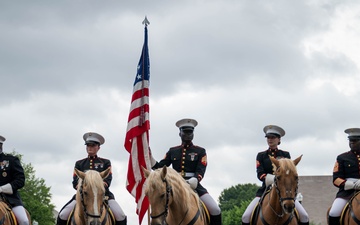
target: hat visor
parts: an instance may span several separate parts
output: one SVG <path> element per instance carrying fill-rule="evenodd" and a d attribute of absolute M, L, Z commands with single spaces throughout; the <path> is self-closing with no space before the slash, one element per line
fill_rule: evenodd
<path fill-rule="evenodd" d="M 100 145 L 100 143 L 95 141 L 89 140 L 90 141 L 86 141 L 85 144 L 85 145 L 90 144 L 95 144 Z"/>
<path fill-rule="evenodd" d="M 266 137 L 273 137 L 280 138 L 280 135 L 278 134 L 273 133 L 269 133 L 264 136 Z"/>
<path fill-rule="evenodd" d="M 185 126 L 180 128 L 182 130 L 189 130 L 193 131 L 194 129 L 194 127 L 189 126 Z"/>
<path fill-rule="evenodd" d="M 360 140 L 360 136 L 351 136 L 347 139 L 349 139 L 349 141 L 356 141 Z"/>

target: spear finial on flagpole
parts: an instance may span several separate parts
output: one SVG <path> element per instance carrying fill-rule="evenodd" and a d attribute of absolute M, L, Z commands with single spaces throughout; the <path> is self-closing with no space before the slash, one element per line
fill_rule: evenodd
<path fill-rule="evenodd" d="M 145 18 L 142 23 L 143 24 L 146 26 L 149 24 L 150 24 L 150 23 L 145 15 Z"/>

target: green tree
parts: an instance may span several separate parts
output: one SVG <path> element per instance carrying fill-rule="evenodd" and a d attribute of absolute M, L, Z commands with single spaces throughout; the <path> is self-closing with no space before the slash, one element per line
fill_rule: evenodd
<path fill-rule="evenodd" d="M 222 191 L 219 198 L 219 204 L 222 211 L 230 210 L 231 209 L 235 207 L 233 206 L 238 206 L 238 208 L 241 204 L 241 202 L 248 200 L 252 200 L 255 196 L 255 194 L 258 188 L 260 187 L 255 184 L 251 184 L 249 183 L 247 184 L 239 184 L 235 186 L 231 186 L 231 187 Z"/>
<path fill-rule="evenodd" d="M 240 207 L 235 205 L 232 209 L 224 211 L 222 214 L 223 220 L 223 224 L 226 225 L 237 225 L 241 224 L 241 218 L 248 205 L 251 201 L 252 200 L 244 200 L 246 201 L 242 201 Z"/>
<path fill-rule="evenodd" d="M 236 225 L 241 224 L 241 218 L 248 205 L 253 199 L 255 196 L 255 194 L 259 187 L 255 184 L 239 184 L 223 190 L 220 195 L 219 200 L 219 205 L 222 211 L 223 225 Z"/>
<path fill-rule="evenodd" d="M 55 220 L 53 215 L 53 211 L 55 207 L 51 202 L 51 198 L 50 187 L 47 187 L 44 179 L 40 178 L 36 178 L 34 169 L 31 163 L 25 164 L 22 160 L 22 155 L 15 153 L 17 152 L 12 152 L 11 154 L 15 155 L 19 158 L 24 169 L 26 179 L 25 186 L 19 190 L 24 206 L 29 212 L 31 216 L 32 221 L 36 221 L 42 225 L 55 225 Z"/>

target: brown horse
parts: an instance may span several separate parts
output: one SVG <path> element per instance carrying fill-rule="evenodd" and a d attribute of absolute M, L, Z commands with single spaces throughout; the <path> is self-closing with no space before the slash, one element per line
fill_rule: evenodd
<path fill-rule="evenodd" d="M 340 224 L 345 225 L 356 225 L 360 224 L 360 191 L 356 191 L 358 192 L 354 192 L 354 195 L 348 202 L 345 206 L 341 215 L 340 220 Z M 329 215 L 330 207 L 327 212 L 327 216 Z"/>
<path fill-rule="evenodd" d="M 295 202 L 297 194 L 298 186 L 298 174 L 296 169 L 296 165 L 298 164 L 301 159 L 302 155 L 294 160 L 288 159 L 283 158 L 278 160 L 272 157 L 270 157 L 274 167 L 275 172 L 275 176 L 274 183 L 269 192 L 264 196 L 259 204 L 258 218 L 256 218 L 255 225 L 271 225 L 275 224 L 282 225 L 294 225 L 298 224 L 298 222 L 294 212 L 295 212 Z"/>
<path fill-rule="evenodd" d="M 182 224 L 205 225 L 209 224 L 205 211 L 198 196 L 185 181 L 181 175 L 177 173 L 174 169 L 165 166 L 151 172 L 143 168 L 144 174 L 146 178 L 145 189 L 145 193 L 150 202 L 151 210 L 151 225 Z"/>
<path fill-rule="evenodd" d="M 0 225 L 17 225 L 16 217 L 15 216 L 11 209 L 10 205 L 7 203 L 3 196 L 1 196 L 0 199 Z M 29 212 L 25 209 L 29 222 L 30 225 L 31 223 L 31 218 Z"/>
<path fill-rule="evenodd" d="M 85 172 L 80 171 L 76 169 L 75 170 L 76 175 L 80 178 L 77 190 L 76 197 L 76 204 L 75 209 L 73 215 L 71 219 L 71 225 L 109 225 L 113 222 L 109 216 L 108 207 L 104 204 L 105 196 L 105 190 L 103 180 L 108 176 L 110 172 L 110 167 L 104 171 L 100 173 L 94 170 L 89 170 Z"/>

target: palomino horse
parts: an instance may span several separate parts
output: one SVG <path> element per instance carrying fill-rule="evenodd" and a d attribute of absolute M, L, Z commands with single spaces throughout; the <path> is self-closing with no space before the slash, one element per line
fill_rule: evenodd
<path fill-rule="evenodd" d="M 14 213 L 12 211 L 10 206 L 6 201 L 2 195 L 0 197 L 0 225 L 14 225 L 18 224 L 15 217 Z M 29 222 L 30 225 L 31 223 L 31 218 L 29 212 L 25 209 Z"/>
<path fill-rule="evenodd" d="M 143 168 L 144 174 L 146 178 L 145 193 L 150 202 L 151 210 L 151 225 L 183 224 L 196 225 L 205 225 L 209 224 L 205 210 L 198 196 L 185 181 L 181 175 L 177 173 L 174 169 L 165 166 L 151 172 Z"/>
<path fill-rule="evenodd" d="M 274 183 L 269 192 L 264 195 L 259 205 L 258 217 L 255 224 L 260 225 L 271 225 L 275 224 L 282 225 L 294 225 L 298 224 L 298 222 L 294 212 L 295 212 L 295 200 L 297 195 L 298 185 L 298 174 L 296 169 L 296 165 L 298 164 L 301 159 L 302 155 L 294 160 L 283 158 L 278 160 L 272 157 L 270 157 L 274 167 L 275 173 Z"/>
<path fill-rule="evenodd" d="M 80 178 L 77 190 L 76 197 L 76 204 L 73 215 L 71 218 L 71 225 L 109 225 L 113 222 L 109 216 L 108 207 L 104 204 L 105 196 L 105 191 L 103 179 L 105 179 L 109 174 L 111 169 L 109 168 L 104 171 L 100 173 L 94 170 L 89 170 L 85 172 L 80 171 L 75 168 L 76 175 Z"/>

